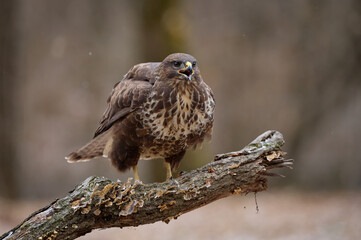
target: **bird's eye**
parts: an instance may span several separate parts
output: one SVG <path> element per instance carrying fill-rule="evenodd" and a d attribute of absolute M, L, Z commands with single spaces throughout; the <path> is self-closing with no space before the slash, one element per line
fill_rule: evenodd
<path fill-rule="evenodd" d="M 181 66 L 181 62 L 179 61 L 174 61 L 173 63 L 174 67 L 180 67 Z"/>
<path fill-rule="evenodd" d="M 196 66 L 196 62 L 193 62 L 192 65 L 193 68 L 197 67 Z"/>

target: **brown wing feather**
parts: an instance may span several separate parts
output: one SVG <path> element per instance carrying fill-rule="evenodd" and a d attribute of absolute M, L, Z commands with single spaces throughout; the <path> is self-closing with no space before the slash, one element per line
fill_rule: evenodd
<path fill-rule="evenodd" d="M 151 81 L 154 69 L 160 64 L 158 63 L 142 63 L 135 66 L 129 70 L 122 80 L 115 85 L 107 101 L 108 105 L 106 110 L 103 115 L 101 119 L 100 124 L 95 133 L 94 138 L 107 130 L 117 121 L 123 118 L 129 114 L 137 109 L 140 105 L 144 103 L 149 93 L 152 86 Z"/>

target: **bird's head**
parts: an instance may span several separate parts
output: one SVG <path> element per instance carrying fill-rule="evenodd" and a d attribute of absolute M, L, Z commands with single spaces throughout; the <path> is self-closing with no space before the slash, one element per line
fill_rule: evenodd
<path fill-rule="evenodd" d="M 180 53 L 175 53 L 166 57 L 163 61 L 161 65 L 163 69 L 163 73 L 165 73 L 168 79 L 170 78 L 179 80 L 192 81 L 199 72 L 197 65 L 196 59 L 192 56 L 188 54 Z"/>

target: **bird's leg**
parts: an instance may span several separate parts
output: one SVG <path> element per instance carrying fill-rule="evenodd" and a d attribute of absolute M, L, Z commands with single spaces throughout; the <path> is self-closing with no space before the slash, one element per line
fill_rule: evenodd
<path fill-rule="evenodd" d="M 179 164 L 184 155 L 186 151 L 184 150 L 182 150 L 182 151 L 176 154 L 171 156 L 164 159 L 165 160 L 165 164 L 167 172 L 167 180 L 173 179 L 172 178 L 172 169 L 174 170 L 178 169 Z"/>
<path fill-rule="evenodd" d="M 134 167 L 133 165 L 133 171 L 134 179 L 136 182 L 136 180 L 140 181 L 138 171 L 137 165 L 135 165 Z"/>
<path fill-rule="evenodd" d="M 166 169 L 167 173 L 167 178 L 166 179 L 167 181 L 171 179 L 172 178 L 172 174 L 171 165 L 169 162 L 165 162 Z"/>

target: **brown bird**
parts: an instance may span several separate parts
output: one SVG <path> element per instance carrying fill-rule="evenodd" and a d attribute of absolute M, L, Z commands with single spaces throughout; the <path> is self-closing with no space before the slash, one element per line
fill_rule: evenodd
<path fill-rule="evenodd" d="M 168 56 L 160 63 L 141 63 L 131 68 L 121 81 L 115 85 L 107 101 L 108 105 L 92 140 L 81 148 L 69 154 L 66 158 L 69 162 L 85 161 L 100 156 L 108 157 L 116 168 L 122 172 L 132 167 L 134 172 L 134 179 L 139 180 L 137 165 L 139 159 L 146 159 L 164 158 L 166 165 L 168 179 L 172 178 L 172 170 L 175 171 L 179 166 L 180 162 L 188 148 L 195 147 L 206 139 L 210 139 L 212 131 L 215 102 L 212 91 L 208 85 L 203 81 L 195 57 L 182 53 L 176 53 Z"/>

